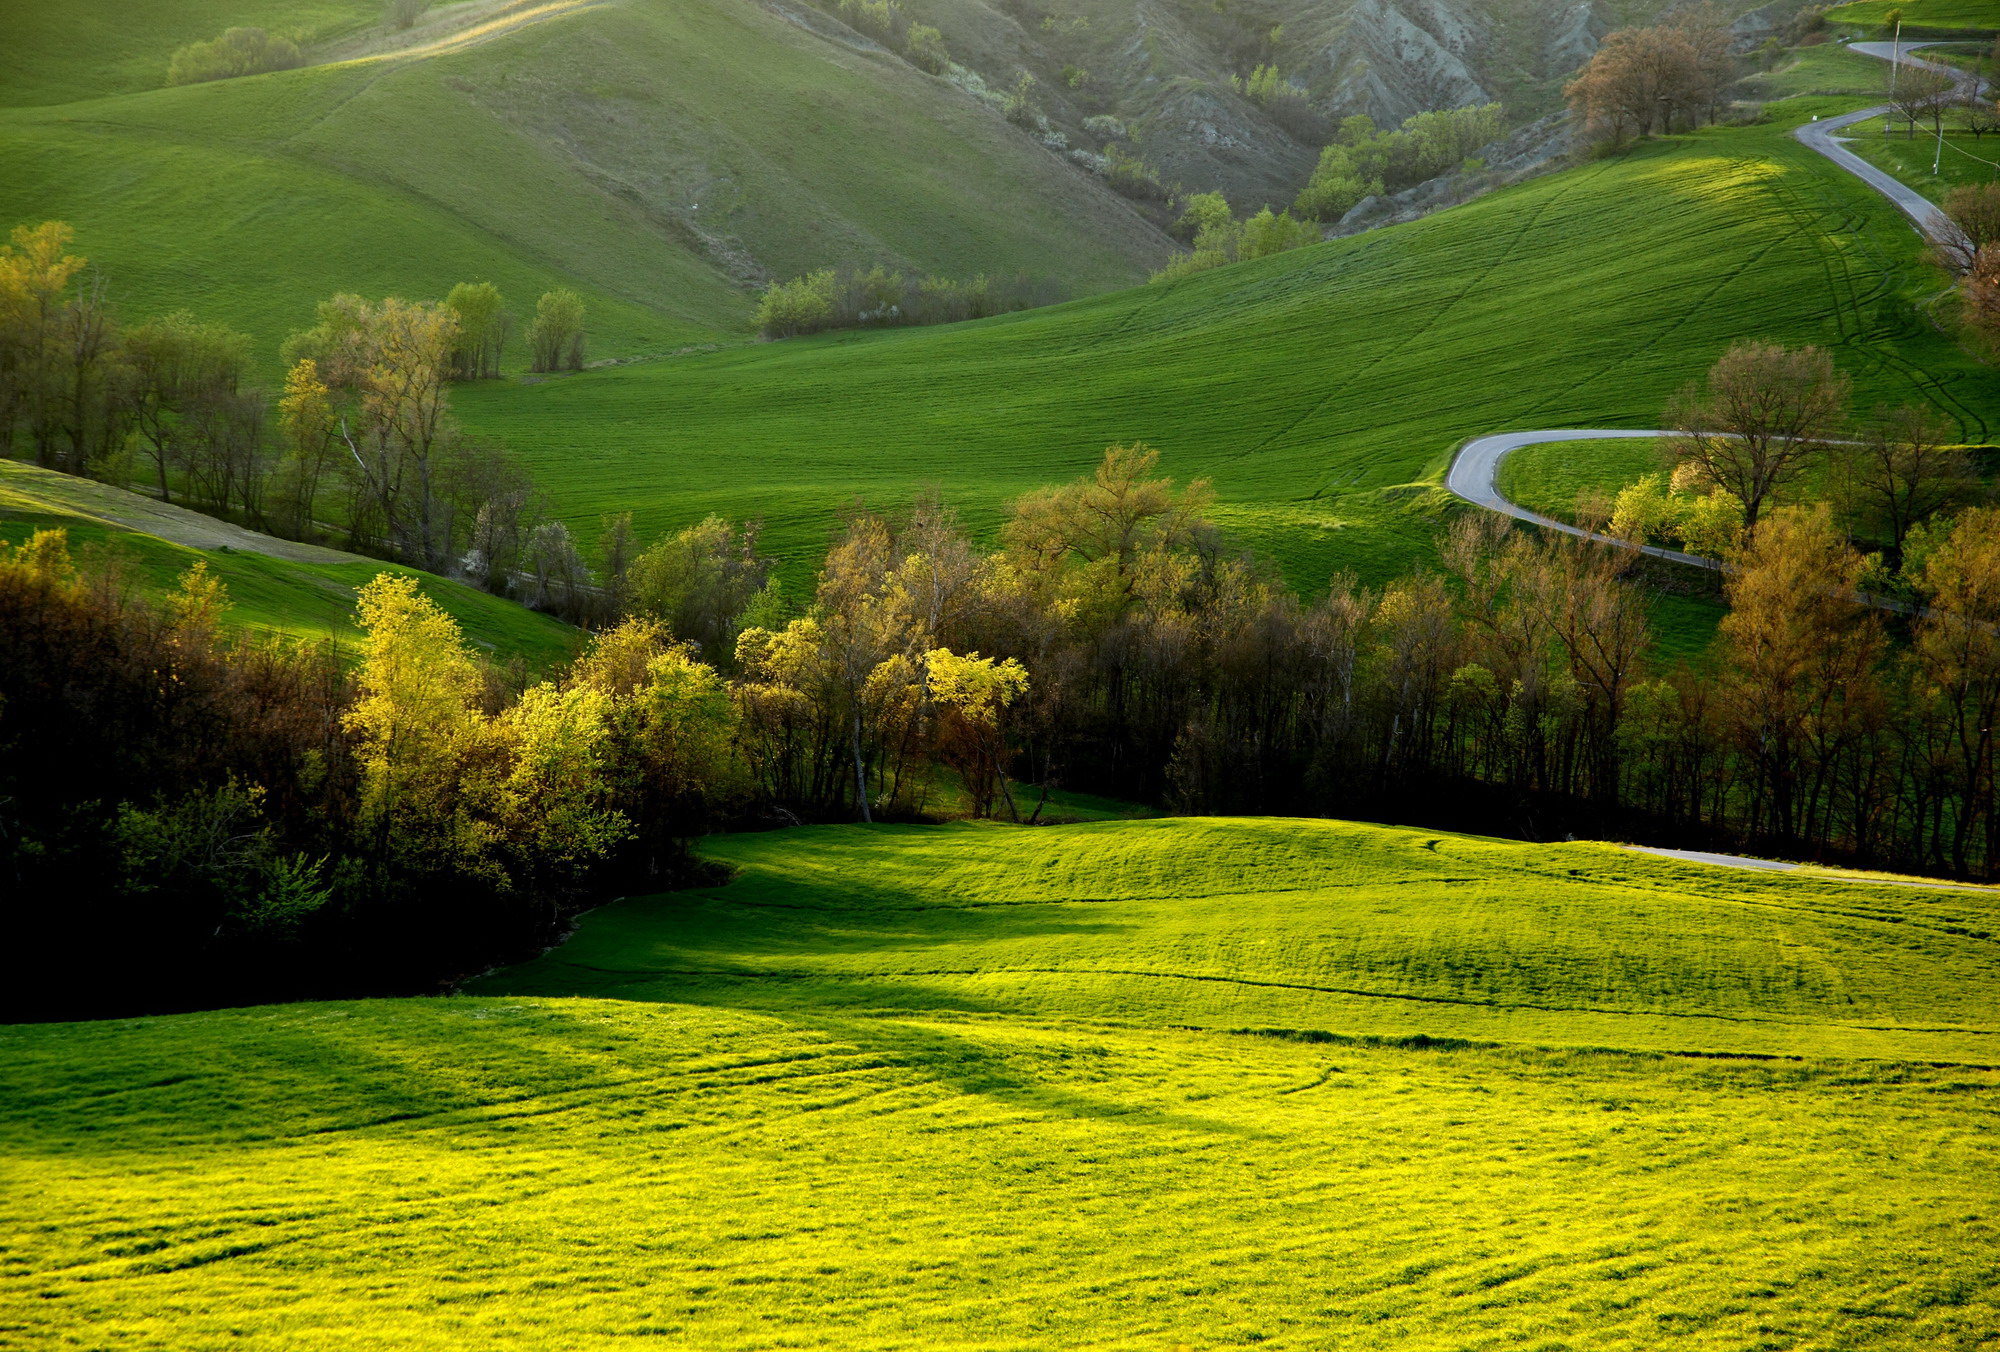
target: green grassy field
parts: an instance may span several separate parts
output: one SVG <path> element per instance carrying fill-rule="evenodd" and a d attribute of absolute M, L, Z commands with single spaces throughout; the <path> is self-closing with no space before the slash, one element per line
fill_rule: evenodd
<path fill-rule="evenodd" d="M 1581 493 L 1614 493 L 1646 475 L 1666 470 L 1657 439 L 1548 442 L 1515 450 L 1503 460 L 1495 481 L 1504 497 L 1542 514 L 1565 520 L 1573 520 Z"/>
<path fill-rule="evenodd" d="M 1880 26 L 1886 14 L 1893 10 L 1901 11 L 1906 30 L 1913 27 L 2000 29 L 2000 0 L 1857 0 L 1826 10 L 1828 22 Z"/>
<path fill-rule="evenodd" d="M 1281 560 L 1302 587 L 1343 566 L 1378 580 L 1425 557 L 1440 517 L 1436 480 L 1458 442 L 1477 433 L 1537 426 L 1653 426 L 1669 393 L 1743 337 L 1826 344 L 1855 382 L 1858 404 L 1931 400 L 1972 439 L 2000 420 L 2000 398 L 1987 371 L 1936 333 L 1916 308 L 1941 286 L 1908 226 L 1885 203 L 1788 138 L 1789 125 L 1842 103 L 1798 98 L 1774 124 L 1682 136 L 1528 183 L 1414 224 L 1044 311 L 947 329 L 832 336 L 720 351 L 524 387 L 477 389 L 461 401 L 468 423 L 522 453 L 574 523 L 629 508 L 647 534 L 713 513 L 765 519 L 768 542 L 796 561 L 822 548 L 839 504 L 856 497 L 892 507 L 934 482 L 985 531 L 1012 494 L 1083 473 L 1111 441 L 1148 440 L 1171 474 L 1214 478 L 1225 528 Z M 1841 52 L 1829 58 L 1866 72 L 1865 59 Z"/>
<path fill-rule="evenodd" d="M 550 617 L 452 580 L 398 565 L 347 556 L 327 561 L 282 558 L 234 547 L 195 548 L 98 516 L 68 496 L 53 495 L 46 486 L 47 471 L 0 459 L 0 539 L 18 542 L 39 529 L 65 529 L 75 555 L 96 548 L 115 558 L 142 592 L 163 596 L 176 589 L 180 576 L 197 561 L 204 561 L 228 588 L 231 605 L 224 622 L 259 633 L 312 641 L 331 641 L 350 657 L 359 651 L 354 608 L 357 589 L 384 571 L 419 577 L 424 592 L 458 621 L 471 644 L 500 662 L 521 659 L 534 671 L 571 658 L 581 642 L 576 630 Z M 86 491 L 118 494 L 84 482 L 77 486 Z"/>
<path fill-rule="evenodd" d="M 492 279 L 523 314 L 549 285 L 577 285 L 590 301 L 594 356 L 654 353 L 746 330 L 756 284 L 837 263 L 883 263 L 953 275 L 1028 272 L 1091 291 L 1138 281 L 1167 254 L 1168 240 L 1103 186 L 1005 123 L 996 110 L 882 52 L 844 47 L 759 6 L 716 0 L 669 5 L 611 0 L 429 58 L 352 61 L 183 88 L 159 88 L 172 47 L 244 20 L 331 32 L 379 17 L 379 4 L 211 0 L 187 7 L 88 0 L 28 15 L 0 79 L 0 223 L 65 218 L 110 279 L 120 311 L 134 318 L 184 306 L 253 334 L 267 363 L 285 334 L 310 322 L 312 302 L 341 290 L 438 298 L 456 281 Z"/>
<path fill-rule="evenodd" d="M 1991 182 L 2000 177 L 2000 135 L 1975 138 L 1967 135 L 1946 133 L 1941 154 L 1936 139 L 1920 130 L 1916 138 L 1906 136 L 1899 121 L 1897 134 L 1885 137 L 1881 119 L 1871 119 L 1855 126 L 1850 147 L 1864 158 L 1922 192 L 1926 197 L 1940 201 L 1953 186 Z"/>
<path fill-rule="evenodd" d="M 1064 827 L 824 828 L 712 840 L 707 851 L 741 870 L 730 886 L 606 907 L 548 958 L 482 979 L 473 998 L 298 1005 L 0 1031 L 0 1328 L 20 1347 L 348 1349 L 613 1347 L 1006 1349 L 1953 1348 L 1987 1346 L 1999 1312 L 1994 896 L 1839 884 L 1671 864 L 1593 845 L 1535 846 L 1340 823 L 1236 819 Z"/>

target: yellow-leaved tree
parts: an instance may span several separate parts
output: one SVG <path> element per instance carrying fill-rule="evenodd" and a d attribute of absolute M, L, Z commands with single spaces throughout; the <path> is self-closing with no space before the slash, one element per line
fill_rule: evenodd
<path fill-rule="evenodd" d="M 930 696 L 938 712 L 938 742 L 941 757 L 962 775 L 975 817 L 989 816 L 998 791 L 1005 754 L 1004 711 L 1027 692 L 1030 678 L 1026 668 L 1012 658 L 999 661 L 972 653 L 960 655 L 939 647 L 924 654 Z"/>
<path fill-rule="evenodd" d="M 588 684 L 557 685 L 546 681 L 528 689 L 496 719 L 495 731 L 507 749 L 509 764 L 496 789 L 496 815 L 516 884 L 537 896 L 551 895 L 569 886 L 633 831 L 630 820 L 614 806 L 614 785 L 608 773 L 612 760 L 612 696 Z"/>
<path fill-rule="evenodd" d="M 357 739 L 361 769 L 361 812 L 383 851 L 419 871 L 451 869 L 471 874 L 490 874 L 498 866 L 492 857 L 495 829 L 479 810 L 502 772 L 491 724 L 478 704 L 485 680 L 454 619 L 423 594 L 414 578 L 384 572 L 362 587 L 357 600 L 365 655 L 356 679 L 360 694 L 343 720 Z"/>
<path fill-rule="evenodd" d="M 727 684 L 713 668 L 699 661 L 692 645 L 676 643 L 665 625 L 654 619 L 631 618 L 597 637 L 571 673 L 577 684 L 600 693 L 608 702 L 604 713 L 610 729 L 609 754 L 601 773 L 630 812 L 640 862 L 648 876 L 661 876 L 682 857 L 678 840 L 699 830 L 709 806 L 735 795 L 737 774 L 731 756 L 738 718 Z"/>

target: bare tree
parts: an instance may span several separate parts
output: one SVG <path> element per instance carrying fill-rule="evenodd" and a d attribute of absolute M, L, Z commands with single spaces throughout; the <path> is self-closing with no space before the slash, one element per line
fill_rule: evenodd
<path fill-rule="evenodd" d="M 1618 29 L 1607 36 L 1592 60 L 1564 92 L 1575 117 L 1588 128 L 1621 139 L 1628 134 L 1649 135 L 1711 120 L 1736 77 L 1736 62 L 1730 51 L 1732 35 L 1725 17 L 1712 5 L 1701 5 L 1655 27 Z"/>
<path fill-rule="evenodd" d="M 1938 246 L 1945 262 L 1954 272 L 1963 273 L 1972 267 L 1974 257 L 1981 248 L 2000 241 L 2000 183 L 1959 185 L 1946 194 L 1941 207 L 1958 229 L 1962 238 Z"/>
<path fill-rule="evenodd" d="M 1743 504 L 1745 531 L 1752 531 L 1774 492 L 1786 485 L 1841 432 L 1849 396 L 1849 381 L 1835 372 L 1829 355 L 1815 346 L 1790 351 L 1777 344 L 1746 342 L 1735 345 L 1712 367 L 1704 383 L 1685 386 L 1669 405 L 1664 425 L 1672 430 L 1668 445 L 1677 462 L 1692 467 L 1700 479 L 1735 496 Z"/>
<path fill-rule="evenodd" d="M 2000 350 L 2000 242 L 1990 242 L 1977 250 L 1960 284 L 1962 320 L 1974 337 L 1991 351 Z"/>
<path fill-rule="evenodd" d="M 1943 122 L 1955 104 L 1958 85 L 1953 75 L 1931 67 L 1911 64 L 1891 64 L 1888 97 L 1893 116 L 1898 117 L 1910 124 L 1913 136 L 1916 125 L 1925 125 L 1933 135 L 1941 134 Z"/>
<path fill-rule="evenodd" d="M 1978 480 L 1971 461 L 1961 448 L 1948 442 L 1946 430 L 1926 408 L 1879 409 L 1863 438 L 1842 446 L 1837 461 L 1836 486 L 1853 525 L 1881 533 L 1892 552 L 1899 557 L 1910 530 L 1937 513 L 1967 500 L 1977 490 Z"/>

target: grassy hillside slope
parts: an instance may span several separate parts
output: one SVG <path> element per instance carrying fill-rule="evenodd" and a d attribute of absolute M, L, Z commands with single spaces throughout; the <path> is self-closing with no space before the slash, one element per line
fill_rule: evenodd
<path fill-rule="evenodd" d="M 2000 29 L 2000 0 L 1855 0 L 1827 10 L 1826 18 L 1836 23 L 1880 25 L 1891 11 L 1900 11 L 1906 29 L 1918 27 Z"/>
<path fill-rule="evenodd" d="M 1588 845 L 1530 846 L 1348 824 L 1257 820 L 1140 822 L 1037 830 L 829 828 L 712 841 L 743 873 L 730 887 L 606 908 L 549 958 L 481 981 L 479 998 L 303 1005 L 0 1031 L 0 1222 L 13 1237 L 0 1281 L 0 1320 L 24 1344 L 157 1348 L 612 1348 L 1131 1348 L 1974 1348 L 2000 1320 L 1995 1211 L 1994 898 L 1697 870 Z"/>
<path fill-rule="evenodd" d="M 190 535 L 165 519 L 155 529 L 202 542 L 189 544 L 140 527 L 160 505 L 121 490 L 0 459 L 0 539 L 20 541 L 39 529 L 64 529 L 76 555 L 94 548 L 110 553 L 142 591 L 165 596 L 194 562 L 203 560 L 228 588 L 231 604 L 224 623 L 262 633 L 315 641 L 332 641 L 348 654 L 356 653 L 360 633 L 353 613 L 357 589 L 384 571 L 418 577 L 425 594 L 457 619 L 470 642 L 500 662 L 520 658 L 535 670 L 572 657 L 578 645 L 578 632 L 561 622 L 447 578 L 337 551 L 255 537 L 277 555 L 227 542 L 248 532 L 190 513 L 198 533 Z"/>
<path fill-rule="evenodd" d="M 2000 394 L 1989 372 L 1938 334 L 1917 307 L 1942 285 L 1905 221 L 1873 194 L 1789 138 L 1789 125 L 1845 102 L 1808 97 L 1784 102 L 1778 123 L 1665 139 L 1411 224 L 1162 284 L 968 326 L 798 340 L 640 365 L 527 388 L 482 389 L 463 402 L 469 423 L 523 452 L 572 522 L 629 507 L 649 532 L 704 515 L 763 516 L 776 547 L 803 558 L 822 545 L 838 505 L 858 494 L 878 506 L 908 501 L 920 483 L 937 483 L 984 528 L 1014 493 L 1085 472 L 1109 442 L 1143 439 L 1159 447 L 1170 473 L 1214 478 L 1227 527 L 1282 560 L 1302 585 L 1344 566 L 1378 578 L 1422 557 L 1436 528 L 1433 485 L 1460 440 L 1487 431 L 1553 426 L 1653 426 L 1668 395 L 1742 337 L 1827 345 L 1855 382 L 1857 406 L 1928 400 L 1974 441 L 2000 422 Z M 1873 79 L 1862 57 L 1836 56 Z"/>
<path fill-rule="evenodd" d="M 177 89 L 130 90 L 131 75 L 98 76 L 100 49 L 89 36 L 117 6 L 91 0 L 66 28 L 37 20 L 21 75 L 0 74 L 0 103 L 38 102 L 56 91 L 105 90 L 106 97 L 0 111 L 0 221 L 66 218 L 111 278 L 122 310 L 136 317 L 183 304 L 252 333 L 273 359 L 279 338 L 309 320 L 312 301 L 338 290 L 437 296 L 458 280 L 493 279 L 523 311 L 547 285 L 573 283 L 592 301 L 596 356 L 652 352 L 745 327 L 756 282 L 835 263 L 885 263 L 954 275 L 1022 271 L 1093 290 L 1137 280 L 1166 253 L 1167 240 L 1099 182 L 1005 123 L 997 110 L 877 49 L 837 41 L 742 0 L 608 0 L 427 58 L 384 56 Z M 186 13 L 140 26 L 157 44 L 158 84 L 173 42 L 198 22 Z M 248 0 L 204 0 L 201 29 L 265 14 Z M 329 25 L 349 10 L 328 5 Z"/>

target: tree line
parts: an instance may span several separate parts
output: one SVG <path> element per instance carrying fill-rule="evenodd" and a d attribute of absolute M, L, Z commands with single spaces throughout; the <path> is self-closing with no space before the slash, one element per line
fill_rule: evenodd
<path fill-rule="evenodd" d="M 932 275 L 909 275 L 877 265 L 868 269 L 824 269 L 770 285 L 760 298 L 754 321 L 760 335 L 771 339 L 795 337 L 824 331 L 877 327 L 919 326 L 982 318 L 1053 304 L 1067 298 L 1058 283 L 1025 277 L 997 278 L 982 274 L 963 281 Z"/>
<path fill-rule="evenodd" d="M 1618 145 L 1628 139 L 1700 126 L 1715 119 L 1739 73 L 1731 47 L 1734 37 L 1727 14 L 1711 2 L 1677 11 L 1657 25 L 1619 29 L 1608 34 L 1583 70 L 1565 86 L 1564 94 L 1582 133 Z"/>
<path fill-rule="evenodd" d="M 59 531 L 0 552 L 0 867 L 16 933 L 94 955 L 101 990 L 131 990 L 138 1005 L 309 992 L 423 988 L 546 942 L 591 897 L 701 877 L 684 844 L 702 831 L 794 822 L 974 815 L 1037 823 L 1057 787 L 1117 795 L 1191 814 L 1277 812 L 1359 816 L 1544 838 L 1570 833 L 1716 846 L 1984 878 L 2000 870 L 1993 734 L 2000 711 L 2000 508 L 1975 504 L 1932 519 L 1907 612 L 1885 611 L 1863 595 L 1867 562 L 1823 506 L 1765 500 L 1728 544 L 1720 635 L 1698 658 L 1662 660 L 1653 639 L 1644 561 L 1632 550 L 1466 515 L 1439 541 L 1436 565 L 1374 587 L 1345 574 L 1305 596 L 1215 528 L 1210 486 L 1165 478 L 1152 449 L 1114 445 L 1091 476 L 1022 495 L 986 547 L 933 495 L 896 514 L 850 509 L 805 596 L 785 596 L 751 528 L 711 519 L 639 550 L 621 522 L 591 587 L 604 609 L 582 657 L 540 682 L 496 671 L 407 577 L 380 577 L 362 592 L 363 660 L 348 672 L 324 649 L 236 637 L 220 623 L 228 598 L 199 567 L 165 604 L 138 599 L 109 558 L 72 558 Z M 1681 440 L 1731 432 L 1725 387 L 1742 369 L 1711 374 Z M 1753 346 L 1736 368 L 1783 360 L 1817 378 L 1816 357 Z M 1825 391 L 1781 382 L 1766 404 L 1810 402 Z"/>
<path fill-rule="evenodd" d="M 439 302 L 336 296 L 318 305 L 314 323 L 283 346 L 284 382 L 276 395 L 256 387 L 250 339 L 183 311 L 122 327 L 111 313 L 103 277 L 70 250 L 70 227 L 52 222 L 16 229 L 0 251 L 0 455 L 31 457 L 44 467 L 129 485 L 290 538 L 332 543 L 466 578 L 503 594 L 529 589 L 566 596 L 567 531 L 548 519 L 524 472 L 500 448 L 475 442 L 461 431 L 451 413 L 452 382 L 498 378 L 515 321 L 492 283 L 461 283 Z M 575 292 L 560 288 L 543 294 L 526 329 L 529 364 L 537 372 L 581 369 L 585 355 L 585 306 Z"/>

